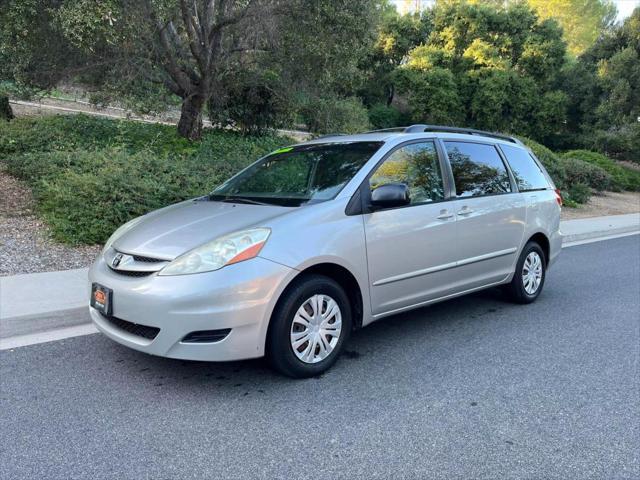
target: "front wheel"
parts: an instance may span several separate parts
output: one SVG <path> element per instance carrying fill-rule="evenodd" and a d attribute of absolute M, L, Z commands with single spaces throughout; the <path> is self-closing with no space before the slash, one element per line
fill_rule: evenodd
<path fill-rule="evenodd" d="M 529 242 L 525 246 L 516 265 L 516 270 L 511 283 L 506 286 L 506 290 L 511 299 L 518 303 L 527 304 L 536 300 L 543 288 L 546 275 L 546 259 L 542 248 L 535 242 Z"/>
<path fill-rule="evenodd" d="M 267 357 L 272 366 L 281 373 L 294 378 L 305 378 L 323 373 L 335 363 L 350 332 L 352 323 L 350 303 L 342 287 L 332 279 L 321 275 L 305 275 L 286 291 L 277 306 L 272 319 L 267 340 Z"/>

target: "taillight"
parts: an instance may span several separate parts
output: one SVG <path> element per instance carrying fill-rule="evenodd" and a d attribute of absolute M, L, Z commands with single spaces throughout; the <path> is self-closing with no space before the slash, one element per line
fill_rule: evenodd
<path fill-rule="evenodd" d="M 556 199 L 558 204 L 562 207 L 563 203 L 563 201 L 560 189 L 555 189 Z"/>

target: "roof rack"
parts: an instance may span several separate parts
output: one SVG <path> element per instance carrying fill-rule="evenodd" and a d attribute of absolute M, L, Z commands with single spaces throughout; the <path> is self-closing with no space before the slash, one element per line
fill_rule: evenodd
<path fill-rule="evenodd" d="M 316 140 L 326 138 L 340 136 L 344 136 L 349 134 L 343 133 L 331 133 L 329 134 L 325 134 L 314 138 L 311 140 Z"/>
<path fill-rule="evenodd" d="M 363 132 L 367 134 L 374 133 L 381 133 L 390 132 L 388 133 L 396 132 L 403 133 L 406 129 L 411 127 L 393 127 L 391 128 L 379 129 Z"/>
<path fill-rule="evenodd" d="M 406 127 L 401 131 L 405 133 L 440 132 L 478 135 L 505 140 L 521 145 L 523 143 L 518 139 L 514 137 L 502 134 L 491 132 L 468 128 L 453 127 L 436 125 L 417 124 Z"/>

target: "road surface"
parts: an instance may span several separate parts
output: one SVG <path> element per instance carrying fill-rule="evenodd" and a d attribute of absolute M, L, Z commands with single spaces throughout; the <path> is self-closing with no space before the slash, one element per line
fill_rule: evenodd
<path fill-rule="evenodd" d="M 549 274 L 543 294 L 533 306 L 506 304 L 499 291 L 492 290 L 389 318 L 354 334 L 340 363 L 322 377 L 297 382 L 273 374 L 262 360 L 221 364 L 176 361 L 153 357 L 127 349 L 97 334 L 0 352 L 0 479 L 118 478 L 122 479 L 225 478 L 574 478 L 640 479 L 640 390 L 639 386 L 640 312 L 640 239 L 639 235 L 567 248 Z"/>

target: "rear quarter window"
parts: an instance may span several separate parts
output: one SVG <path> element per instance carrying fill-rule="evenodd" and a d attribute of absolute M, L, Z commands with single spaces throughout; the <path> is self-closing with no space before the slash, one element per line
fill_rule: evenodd
<path fill-rule="evenodd" d="M 532 157 L 526 149 L 501 144 L 500 148 L 503 152 L 510 166 L 515 178 L 518 188 L 521 192 L 546 189 L 550 186 L 544 174 Z"/>

